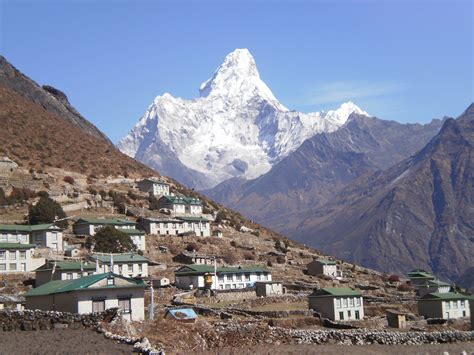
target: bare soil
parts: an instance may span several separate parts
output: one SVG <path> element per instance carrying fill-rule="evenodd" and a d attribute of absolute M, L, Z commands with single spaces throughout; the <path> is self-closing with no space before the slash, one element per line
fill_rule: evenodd
<path fill-rule="evenodd" d="M 131 354 L 133 349 L 132 346 L 119 343 L 106 339 L 103 335 L 87 329 L 80 330 L 64 329 L 59 329 L 48 331 L 26 331 L 0 332 L 0 354 L 100 354 Z"/>

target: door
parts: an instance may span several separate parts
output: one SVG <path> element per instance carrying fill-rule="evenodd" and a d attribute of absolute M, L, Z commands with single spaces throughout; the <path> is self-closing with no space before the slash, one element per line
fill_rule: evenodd
<path fill-rule="evenodd" d="M 344 312 L 340 311 L 342 312 L 339 312 L 339 318 L 340 320 L 344 320 Z"/>
<path fill-rule="evenodd" d="M 360 319 L 360 314 L 358 310 L 356 310 L 355 313 L 355 319 L 358 320 Z"/>
<path fill-rule="evenodd" d="M 450 316 L 449 312 L 446 312 L 445 315 L 445 319 L 449 319 L 450 317 Z"/>

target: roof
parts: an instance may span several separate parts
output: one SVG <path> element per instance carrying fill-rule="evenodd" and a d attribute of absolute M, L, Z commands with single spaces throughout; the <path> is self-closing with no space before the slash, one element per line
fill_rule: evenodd
<path fill-rule="evenodd" d="M 34 271 L 47 271 L 52 270 L 55 264 L 56 264 L 56 269 L 67 270 L 81 270 L 81 262 L 79 261 L 71 261 L 49 260 L 44 264 Z M 96 266 L 94 263 L 90 262 L 82 262 L 82 270 L 95 270 Z"/>
<path fill-rule="evenodd" d="M 427 282 L 422 285 L 419 286 L 422 287 L 428 287 L 437 286 L 439 287 L 452 286 L 448 283 L 444 282 L 440 280 L 428 280 Z"/>
<path fill-rule="evenodd" d="M 54 230 L 60 230 L 62 229 L 58 227 L 51 223 L 47 224 L 29 225 L 5 224 L 0 224 L 0 231 L 8 231 L 25 232 L 30 233 L 28 232 L 47 230 L 49 229 Z"/>
<path fill-rule="evenodd" d="M 151 178 L 146 178 L 140 181 L 141 182 L 145 182 L 145 181 L 158 184 L 167 185 L 169 186 L 169 184 L 163 181 L 158 178 L 154 177 L 149 177 Z"/>
<path fill-rule="evenodd" d="M 210 265 L 187 265 L 182 267 L 175 271 L 175 275 L 199 275 L 209 273 L 214 273 L 214 266 Z M 263 267 L 253 266 L 251 267 L 219 267 L 215 270 L 218 274 L 233 273 L 238 273 L 261 272 L 271 272 Z"/>
<path fill-rule="evenodd" d="M 126 228 L 125 228 L 118 229 L 118 230 L 128 235 L 144 235 L 147 234 L 143 231 L 133 228 L 132 229 Z"/>
<path fill-rule="evenodd" d="M 407 273 L 408 278 L 413 279 L 420 279 L 418 278 L 424 279 L 422 278 L 434 279 L 434 276 L 430 273 L 423 270 L 417 269 L 412 271 L 411 271 Z"/>
<path fill-rule="evenodd" d="M 158 218 L 143 218 L 143 222 L 144 221 L 152 223 L 180 223 L 184 222 L 175 218 L 169 217 L 160 217 Z"/>
<path fill-rule="evenodd" d="M 169 314 L 174 318 L 178 320 L 190 320 L 195 319 L 197 318 L 197 314 L 195 313 L 194 309 L 190 308 L 181 308 L 179 309 L 170 309 L 166 312 Z"/>
<path fill-rule="evenodd" d="M 128 263 L 145 262 L 149 263 L 150 261 L 149 259 L 139 254 L 135 253 L 123 253 L 121 254 L 113 254 L 113 262 L 116 263 Z M 98 260 L 100 261 L 98 262 L 110 264 L 111 255 L 109 254 L 93 254 L 89 257 L 93 260 Z"/>
<path fill-rule="evenodd" d="M 98 218 L 99 219 L 89 218 L 81 218 L 77 220 L 76 224 L 83 224 L 104 225 L 136 225 L 136 223 L 132 221 L 125 219 L 119 219 L 113 218 L 109 219 L 103 218 L 104 219 Z"/>
<path fill-rule="evenodd" d="M 358 296 L 362 296 L 362 294 L 361 293 L 350 288 L 344 287 L 326 287 L 328 288 L 324 288 L 317 290 L 316 290 L 308 297 L 339 297 Z"/>
<path fill-rule="evenodd" d="M 29 291 L 25 295 L 25 297 L 36 296 L 41 296 L 61 293 L 85 290 L 90 286 L 106 278 L 111 277 L 124 279 L 130 282 L 130 285 L 117 286 L 117 285 L 104 286 L 100 288 L 119 288 L 142 287 L 146 287 L 146 284 L 142 280 L 138 280 L 121 276 L 114 273 L 108 272 L 108 273 L 89 275 L 91 276 L 85 276 L 81 278 L 70 280 L 57 280 L 51 281 Z"/>
<path fill-rule="evenodd" d="M 0 243 L 0 250 L 11 249 L 27 249 L 36 248 L 36 245 L 30 244 L 12 243 Z"/>
<path fill-rule="evenodd" d="M 187 222 L 211 222 L 207 219 L 202 217 L 184 216 L 180 216 L 175 218 Z"/>
<path fill-rule="evenodd" d="M 420 300 L 429 301 L 433 301 L 454 300 L 465 300 L 469 299 L 469 296 L 453 292 L 448 292 L 446 293 L 431 293 L 426 295 L 421 298 L 420 299 Z"/>
<path fill-rule="evenodd" d="M 185 204 L 200 205 L 202 204 L 200 200 L 196 198 L 183 196 L 169 195 L 165 195 L 160 198 L 161 199 L 166 199 L 169 203 L 180 204 Z"/>
<path fill-rule="evenodd" d="M 317 260 L 313 260 L 313 262 L 315 261 L 325 265 L 335 265 L 337 264 L 336 261 L 324 259 L 315 259 Z"/>

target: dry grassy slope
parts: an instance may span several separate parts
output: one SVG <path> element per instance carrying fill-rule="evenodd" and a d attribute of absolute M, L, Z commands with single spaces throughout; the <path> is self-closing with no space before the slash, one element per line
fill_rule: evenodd
<path fill-rule="evenodd" d="M 0 155 L 7 155 L 22 167 L 43 170 L 48 167 L 56 167 L 78 172 L 83 174 L 100 176 L 117 175 L 143 176 L 150 175 L 157 175 L 154 171 L 120 152 L 112 145 L 87 133 L 77 126 L 61 117 L 55 115 L 46 110 L 41 106 L 25 98 L 19 94 L 7 88 L 0 86 L 0 140 L 2 144 L 0 148 Z"/>

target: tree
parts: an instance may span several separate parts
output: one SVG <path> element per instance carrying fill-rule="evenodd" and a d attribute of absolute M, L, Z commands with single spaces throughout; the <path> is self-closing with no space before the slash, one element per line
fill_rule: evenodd
<path fill-rule="evenodd" d="M 58 203 L 47 196 L 42 195 L 36 205 L 29 207 L 29 221 L 31 224 L 50 223 L 54 223 L 56 219 L 61 219 L 66 217 L 66 215 L 59 203 Z M 67 226 L 67 220 L 63 220 L 56 223 L 59 227 L 66 228 Z"/>
<path fill-rule="evenodd" d="M 120 253 L 132 251 L 136 251 L 136 247 L 129 236 L 123 232 L 111 226 L 107 226 L 100 229 L 94 236 L 89 238 L 88 244 L 94 244 L 94 251 L 108 253 Z"/>

